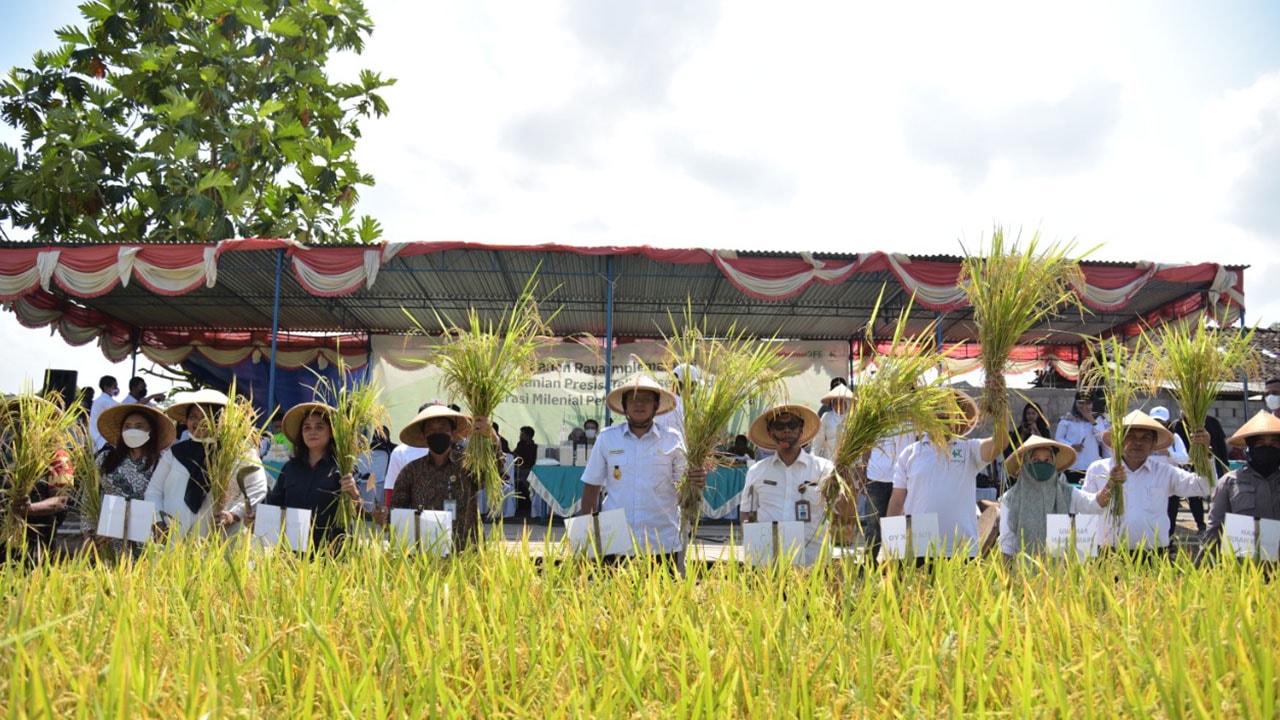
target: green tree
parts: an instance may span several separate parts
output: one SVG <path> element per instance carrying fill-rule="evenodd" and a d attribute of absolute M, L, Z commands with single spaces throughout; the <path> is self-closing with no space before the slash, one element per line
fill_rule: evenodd
<path fill-rule="evenodd" d="M 374 218 L 353 216 L 359 187 L 373 185 L 372 176 L 361 173 L 353 157 L 361 118 L 384 115 L 389 109 L 377 91 L 395 82 L 365 69 L 354 83 L 331 82 L 324 69 L 332 52 L 360 52 L 374 28 L 360 0 L 92 0 L 79 6 L 88 28 L 68 27 L 58 30 L 59 48 L 35 54 L 31 68 L 14 68 L 0 86 L 0 118 L 22 132 L 21 150 L 0 145 L 0 222 L 31 231 L 35 240 L 68 242 L 213 241 L 234 237 L 292 238 L 305 242 L 374 242 L 382 232 Z"/>

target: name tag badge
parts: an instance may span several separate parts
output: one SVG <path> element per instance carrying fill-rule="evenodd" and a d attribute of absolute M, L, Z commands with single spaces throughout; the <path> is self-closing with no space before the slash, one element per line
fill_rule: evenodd
<path fill-rule="evenodd" d="M 457 504 L 456 500 L 445 500 L 443 506 L 443 510 L 455 518 L 457 515 Z"/>
<path fill-rule="evenodd" d="M 810 502 L 807 500 L 800 500 L 795 503 L 795 521 L 808 522 L 811 516 L 811 512 Z"/>
<path fill-rule="evenodd" d="M 767 479 L 762 481 L 762 484 L 772 486 L 776 486 L 777 482 L 773 480 L 767 480 Z"/>

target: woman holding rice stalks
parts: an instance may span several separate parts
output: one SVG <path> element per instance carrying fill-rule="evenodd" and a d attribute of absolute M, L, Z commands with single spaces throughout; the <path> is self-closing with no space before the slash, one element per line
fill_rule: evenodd
<path fill-rule="evenodd" d="M 29 565 L 37 564 L 48 556 L 56 529 L 65 517 L 74 472 L 67 449 L 75 419 L 74 414 L 64 412 L 53 402 L 28 393 L 5 400 L 0 407 L 0 430 L 3 434 L 3 476 L 0 480 L 0 512 L 4 513 L 0 539 L 4 557 L 22 560 Z"/>
<path fill-rule="evenodd" d="M 148 486 L 159 464 L 162 452 L 171 446 L 176 438 L 176 429 L 172 420 L 157 408 L 133 403 L 113 405 L 98 416 L 98 433 L 108 445 L 97 457 L 100 473 L 100 495 L 115 495 L 130 500 L 143 500 Z M 127 551 L 135 557 L 141 552 L 141 544 L 119 539 L 109 539 L 111 546 L 118 557 Z M 100 544 L 109 540 L 98 538 Z M 95 518 L 85 518 L 89 523 Z"/>
<path fill-rule="evenodd" d="M 252 454 L 257 435 L 250 423 L 228 423 L 225 412 L 241 413 L 240 407 L 230 408 L 231 402 L 226 394 L 210 389 L 203 389 L 180 397 L 165 413 L 177 423 L 186 423 L 190 438 L 174 444 L 163 452 L 143 498 L 155 503 L 161 515 L 159 526 L 162 530 L 174 522 L 179 536 L 194 535 L 202 538 L 218 528 L 229 533 L 238 530 L 246 512 L 265 497 L 267 490 L 266 473 Z M 244 438 L 224 437 L 232 424 L 236 426 L 236 434 L 243 434 Z M 211 464 L 225 469 L 210 473 Z"/>
<path fill-rule="evenodd" d="M 909 445 L 903 452 L 895 468 L 894 487 L 889 509 L 889 516 L 928 514 L 937 514 L 942 555 L 962 554 L 975 558 L 979 548 L 978 525 L 976 514 L 976 476 L 1001 453 L 1008 438 L 1007 432 L 1000 432 L 989 438 L 973 439 L 965 437 L 978 425 L 979 413 L 976 403 L 961 391 L 952 390 L 963 413 L 961 417 L 951 419 L 943 448 L 926 438 Z"/>
<path fill-rule="evenodd" d="M 1010 476 L 1018 481 L 1001 497 L 999 545 L 1004 555 L 1011 559 L 1019 554 L 1037 555 L 1045 552 L 1047 536 L 1047 515 L 1052 514 L 1100 514 L 1111 500 L 1111 488 L 1105 487 L 1096 494 L 1083 492 L 1067 483 L 1062 473 L 1076 461 L 1076 451 L 1069 446 L 1047 438 L 1033 435 L 1019 445 L 1006 461 L 1006 468 Z"/>
<path fill-rule="evenodd" d="M 291 408 L 283 417 L 283 431 L 294 448 L 293 456 L 283 467 L 275 484 L 268 492 L 263 502 L 275 506 L 310 510 L 313 514 L 311 549 L 326 548 L 336 551 L 341 545 L 349 528 L 340 517 L 341 503 L 344 495 L 358 504 L 360 497 L 353 474 L 341 472 L 335 454 L 335 444 L 331 418 L 336 409 L 319 402 L 303 402 Z"/>
<path fill-rule="evenodd" d="M 1169 546 L 1171 527 L 1167 513 L 1168 498 L 1172 495 L 1204 495 L 1209 492 L 1208 479 L 1151 457 L 1155 451 L 1165 449 L 1173 444 L 1173 434 L 1161 424 L 1140 410 L 1134 410 L 1115 424 L 1124 431 L 1119 457 L 1097 460 L 1090 466 L 1083 487 L 1084 492 L 1099 493 L 1109 487 L 1117 498 L 1122 490 L 1125 499 L 1123 511 L 1118 517 L 1114 512 L 1106 513 L 1100 545 L 1131 549 L 1149 553 L 1161 553 Z M 1191 435 L 1191 443 L 1208 445 L 1210 436 L 1202 428 Z M 1114 427 L 1104 434 L 1104 442 L 1110 444 L 1113 440 Z"/>

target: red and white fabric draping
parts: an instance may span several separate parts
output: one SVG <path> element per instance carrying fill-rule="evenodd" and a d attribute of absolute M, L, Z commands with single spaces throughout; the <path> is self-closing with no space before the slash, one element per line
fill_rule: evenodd
<path fill-rule="evenodd" d="M 876 252 L 859 254 L 850 261 L 821 260 L 808 253 L 777 257 L 742 256 L 732 251 L 638 247 L 580 247 L 565 245 L 505 245 L 459 242 L 391 243 L 373 246 L 305 246 L 288 240 L 238 239 L 207 245 L 153 245 L 25 246 L 0 249 L 0 300 L 14 301 L 51 293 L 55 286 L 72 297 L 93 298 L 136 280 L 158 295 L 179 295 L 217 284 L 219 259 L 231 253 L 267 250 L 283 251 L 298 282 L 311 294 L 326 297 L 345 295 L 375 284 L 379 271 L 394 259 L 457 250 L 563 252 L 584 255 L 639 255 L 660 262 L 683 264 L 714 264 L 735 287 L 753 298 L 779 301 L 796 295 L 814 282 L 832 284 L 846 281 L 856 274 L 883 273 L 893 275 L 919 306 L 944 313 L 965 305 L 964 291 L 957 285 L 962 265 L 954 260 L 913 259 L 903 254 Z M 1237 321 L 1243 309 L 1243 273 L 1212 264 L 1168 265 L 1143 262 L 1132 265 L 1087 265 L 1084 269 L 1085 282 L 1076 289 L 1085 305 L 1102 311 L 1122 308 L 1144 285 L 1157 280 L 1187 284 L 1209 284 L 1205 291 L 1191 294 L 1114 330 L 1120 334 L 1132 334 L 1144 323 L 1208 311 L 1223 325 Z M 70 342 L 85 343 L 107 330 L 99 318 L 84 324 L 76 313 L 40 323 L 40 308 L 16 304 L 24 324 L 55 325 Z M 120 353 L 122 328 L 111 328 L 112 338 L 104 341 L 112 348 L 107 357 Z"/>
<path fill-rule="evenodd" d="M 114 363 L 128 358 L 134 350 L 134 330 L 117 319 L 40 290 L 7 304 L 22 325 L 34 328 L 48 327 L 62 336 L 69 344 L 79 346 L 96 341 L 105 356 Z M 178 364 L 196 352 L 219 366 L 232 366 L 248 359 L 256 363 L 268 361 L 271 350 L 271 333 L 265 332 L 191 330 L 187 331 L 139 330 L 137 339 L 139 350 L 152 361 L 167 365 Z M 322 369 L 341 360 L 348 368 L 359 369 L 367 363 L 369 345 L 364 335 L 326 336 L 322 337 L 281 333 L 277 343 L 277 365 L 286 368 L 298 368 L 315 364 Z"/>

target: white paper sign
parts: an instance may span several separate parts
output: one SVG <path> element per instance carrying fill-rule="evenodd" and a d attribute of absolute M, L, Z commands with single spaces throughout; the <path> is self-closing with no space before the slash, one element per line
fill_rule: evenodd
<path fill-rule="evenodd" d="M 128 523 L 125 539 L 133 542 L 144 543 L 150 541 L 152 537 L 152 530 L 157 518 L 157 509 L 155 503 L 142 500 L 129 501 Z"/>
<path fill-rule="evenodd" d="M 1280 521 L 1265 519 L 1256 519 L 1252 517 L 1231 513 L 1226 513 L 1224 527 L 1225 539 L 1232 551 L 1238 556 L 1270 561 L 1280 560 Z"/>
<path fill-rule="evenodd" d="M 122 496 L 104 495 L 97 530 L 99 536 L 144 543 L 150 540 L 156 515 L 156 507 L 154 503 L 140 500 L 128 500 Z"/>
<path fill-rule="evenodd" d="M 125 528 L 127 501 L 124 497 L 113 495 L 104 495 L 102 502 L 96 534 L 103 537 L 123 539 L 125 534 Z"/>
<path fill-rule="evenodd" d="M 453 514 L 447 511 L 417 511 L 412 509 L 396 508 L 391 510 L 390 525 L 392 546 L 406 552 L 414 552 L 421 550 L 443 557 L 450 555 L 452 548 L 452 536 Z"/>
<path fill-rule="evenodd" d="M 1046 523 L 1046 544 L 1049 554 L 1054 557 L 1064 557 L 1072 552 L 1072 520 L 1074 516 L 1074 554 L 1081 559 L 1096 557 L 1098 549 L 1099 533 L 1102 527 L 1101 516 L 1080 514 L 1075 515 L 1061 514 L 1048 514 Z"/>
<path fill-rule="evenodd" d="M 748 561 L 757 566 L 765 566 L 782 559 L 791 564 L 804 564 L 805 524 L 800 521 L 786 521 L 784 522 L 760 522 L 743 524 L 743 545 Z"/>
<path fill-rule="evenodd" d="M 262 541 L 265 546 L 272 547 L 279 543 L 284 521 L 282 507 L 264 504 L 260 504 L 255 509 L 255 518 L 253 528 L 254 536 Z"/>
<path fill-rule="evenodd" d="M 923 557 L 942 554 L 942 546 L 939 536 L 937 515 L 931 513 L 909 516 L 881 517 L 882 542 L 887 557 L 897 558 L 914 557 Z"/>
<path fill-rule="evenodd" d="M 311 531 L 312 511 L 307 509 L 291 508 L 284 508 L 284 536 L 290 548 L 296 552 L 308 552 L 312 535 Z"/>
<path fill-rule="evenodd" d="M 419 529 L 419 541 L 418 546 L 422 551 L 442 557 L 450 555 L 453 543 L 452 531 L 453 519 L 453 513 L 445 511 L 439 511 L 423 510 L 418 517 Z"/>
<path fill-rule="evenodd" d="M 616 555 L 631 554 L 633 550 L 632 534 L 623 509 L 619 508 L 590 515 L 572 517 L 565 520 L 566 533 L 575 552 L 585 552 L 592 556 L 601 555 Z"/>

